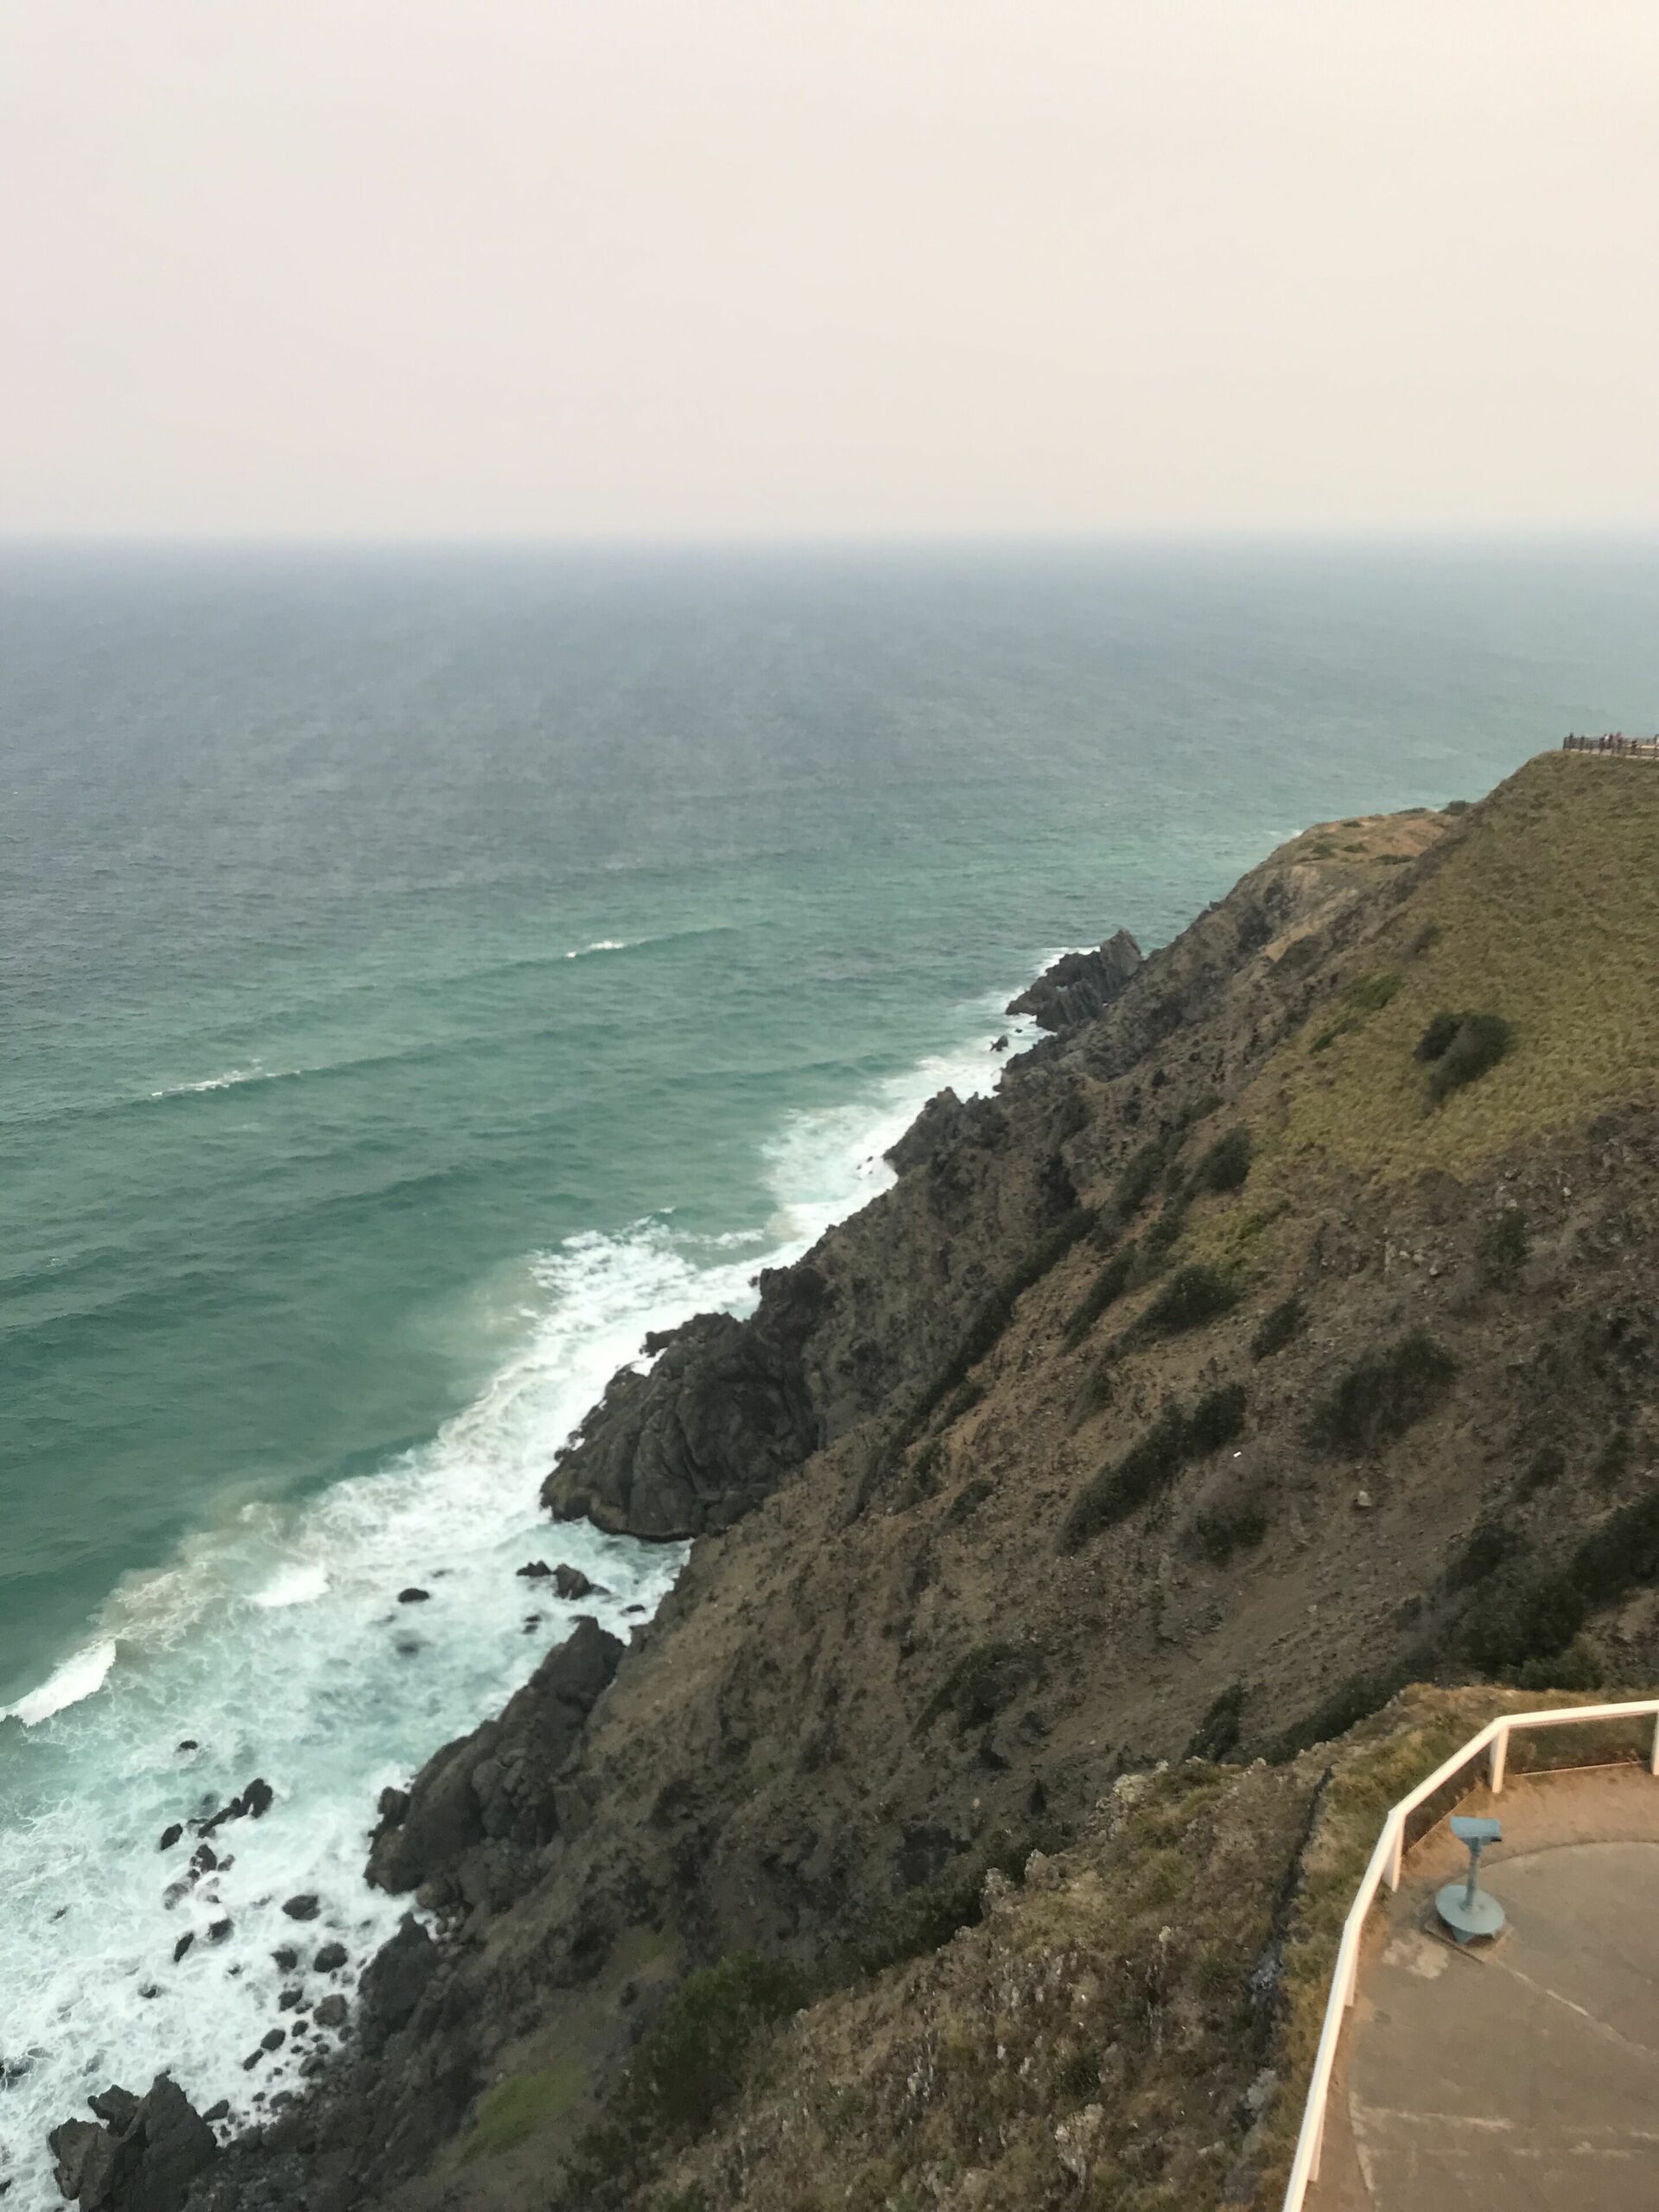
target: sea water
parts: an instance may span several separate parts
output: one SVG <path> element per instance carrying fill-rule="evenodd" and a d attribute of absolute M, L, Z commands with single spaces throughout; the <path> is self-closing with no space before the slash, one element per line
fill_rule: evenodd
<path fill-rule="evenodd" d="M 509 1695 L 582 1609 L 624 1635 L 660 1600 L 681 1554 L 543 1522 L 536 1491 L 558 1445 L 650 1327 L 753 1298 L 752 1279 L 882 1186 L 882 1150 L 931 1090 L 994 1082 L 1003 1002 L 1052 951 L 1125 925 L 1154 944 L 1306 820 L 1475 794 L 1562 731 L 1652 720 L 1654 555 L 1609 549 L 1051 549 L 772 553 L 26 553 L 0 566 L 0 2171 L 27 2204 L 51 2202 L 43 2134 L 110 2080 L 142 2088 L 158 2069 L 244 2118 L 294 2084 L 298 2050 L 253 2056 L 285 1986 L 349 1991 L 404 1907 L 361 1879 L 377 1793 Z M 165 1829 L 218 1807 L 258 1775 L 276 1793 L 270 1813 L 216 1831 L 219 1867 L 188 1879 L 193 1835 L 163 1853 Z M 564 1605 L 515 1570 L 542 1556 L 580 1566 L 607 1594 Z M 332 1982 L 310 1963 L 332 1942 L 348 1954 Z"/>

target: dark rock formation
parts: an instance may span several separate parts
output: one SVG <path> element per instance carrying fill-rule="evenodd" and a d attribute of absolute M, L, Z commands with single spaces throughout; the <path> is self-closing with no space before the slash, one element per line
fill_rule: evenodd
<path fill-rule="evenodd" d="M 397 1597 L 397 1603 L 404 1605 L 429 1602 L 430 1595 L 429 1592 L 419 1586 L 410 1586 L 400 1591 Z"/>
<path fill-rule="evenodd" d="M 955 1091 L 947 1088 L 927 1101 L 916 1120 L 884 1156 L 898 1174 L 903 1174 L 935 1160 L 961 1138 L 969 1113 Z"/>
<path fill-rule="evenodd" d="M 332 1973 L 346 1966 L 348 1955 L 345 1945 L 334 1941 L 319 1948 L 313 1962 L 315 1970 L 323 1973 Z"/>
<path fill-rule="evenodd" d="M 321 1906 L 316 1893 L 302 1893 L 291 1897 L 284 1902 L 282 1910 L 286 1916 L 296 1921 L 304 1922 L 315 1918 Z"/>
<path fill-rule="evenodd" d="M 1029 1014 L 1042 1028 L 1057 1033 L 1076 1028 L 1097 1015 L 1120 995 L 1143 960 L 1136 940 L 1122 928 L 1096 950 L 1064 955 L 1007 1006 L 1009 1014 Z"/>
<path fill-rule="evenodd" d="M 181 2212 L 192 2183 L 213 2162 L 218 2151 L 211 2129 L 170 2078 L 159 2075 L 143 2099 L 113 2087 L 90 2101 L 106 2125 L 73 2120 L 53 2132 L 49 2139 L 60 2191 L 86 2212 Z"/>
<path fill-rule="evenodd" d="M 552 1579 L 557 1597 L 568 1601 L 575 1601 L 591 1595 L 608 1596 L 608 1592 L 597 1586 L 581 1570 L 562 1562 L 554 1568 Z"/>
<path fill-rule="evenodd" d="M 543 1501 L 561 1520 L 587 1516 L 601 1528 L 658 1539 L 680 1538 L 728 1526 L 776 1486 L 818 1441 L 817 1424 L 802 1361 L 802 1348 L 824 1300 L 824 1279 L 804 1262 L 789 1269 L 762 1273 L 762 1309 L 747 1324 L 722 1313 L 699 1315 L 675 1332 L 647 1338 L 646 1350 L 661 1353 L 650 1373 L 619 1372 L 543 1486 Z"/>
<path fill-rule="evenodd" d="M 360 1987 L 361 2025 L 365 2050 L 372 2053 L 408 2024 L 439 1964 L 438 1948 L 423 1926 L 411 1915 L 404 1915 L 397 1936 L 381 1948 L 365 1972 Z M 322 2005 L 318 2005 L 318 2018 L 322 2020 Z"/>
<path fill-rule="evenodd" d="M 264 1777 L 256 1777 L 245 1790 L 206 1820 L 194 1824 L 200 1836 L 208 1837 L 230 1821 L 244 1817 L 260 1819 L 274 1802 L 274 1791 Z"/>
<path fill-rule="evenodd" d="M 183 1824 L 175 1822 L 168 1826 L 164 1831 L 160 1840 L 159 1849 L 164 1852 L 171 1848 L 181 1840 L 183 1834 Z"/>
<path fill-rule="evenodd" d="M 551 1575 L 552 1570 L 543 1560 L 537 1559 L 524 1564 L 515 1572 L 519 1578 L 536 1580 L 545 1579 Z"/>
<path fill-rule="evenodd" d="M 498 1906 L 524 1884 L 530 1859 L 558 1829 L 555 1783 L 578 1743 L 588 1715 L 612 1677 L 625 1647 L 584 1616 L 567 1642 L 551 1651 L 499 1717 L 440 1751 L 418 1775 L 397 1819 L 384 1817 L 372 1837 L 369 1878 L 391 1891 L 421 1889 L 435 1900 L 460 1897 L 469 1904 Z"/>

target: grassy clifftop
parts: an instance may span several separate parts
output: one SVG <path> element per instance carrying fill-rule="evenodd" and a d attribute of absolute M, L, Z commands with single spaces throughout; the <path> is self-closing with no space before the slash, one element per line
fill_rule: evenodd
<path fill-rule="evenodd" d="M 1328 1019 L 1312 1020 L 1296 1045 L 1268 1064 L 1239 1103 L 1260 1133 L 1263 1169 L 1289 1183 L 1309 1165 L 1328 1161 L 1398 1178 L 1438 1169 L 1461 1174 L 1516 1142 L 1585 1121 L 1598 1110 L 1648 1095 L 1659 1083 L 1659 772 L 1653 763 L 1561 753 L 1538 757 L 1452 830 L 1395 918 L 1364 950 L 1363 960 L 1332 973 Z M 1491 1012 L 1512 1026 L 1514 1047 L 1491 1074 L 1430 1108 L 1415 1048 L 1434 1015 L 1446 1011 Z"/>

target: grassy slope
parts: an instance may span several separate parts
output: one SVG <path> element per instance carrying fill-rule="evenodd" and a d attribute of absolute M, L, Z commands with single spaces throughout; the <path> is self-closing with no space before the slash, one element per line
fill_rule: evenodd
<path fill-rule="evenodd" d="M 1327 1024 L 1312 1021 L 1298 1046 L 1264 1071 L 1244 1105 L 1258 1130 L 1263 1176 L 1287 1185 L 1311 1163 L 1330 1161 L 1397 1179 L 1437 1168 L 1461 1173 L 1521 1138 L 1580 1122 L 1599 1109 L 1646 1094 L 1659 1079 L 1659 777 L 1651 764 L 1559 754 L 1535 759 L 1484 801 L 1376 946 L 1364 972 L 1399 975 L 1396 995 L 1318 1054 L 1311 1048 Z M 1414 1047 L 1433 1014 L 1444 1009 L 1498 1012 L 1516 1027 L 1516 1048 L 1497 1070 L 1429 1112 Z M 1439 934 L 1413 957 L 1412 944 L 1427 928 Z"/>

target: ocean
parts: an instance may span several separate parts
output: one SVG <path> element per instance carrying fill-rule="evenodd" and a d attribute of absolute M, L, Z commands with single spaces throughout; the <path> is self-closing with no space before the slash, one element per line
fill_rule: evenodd
<path fill-rule="evenodd" d="M 294 2081 L 292 2046 L 244 2067 L 273 2018 L 284 1942 L 345 1944 L 342 1989 L 403 1910 L 360 1879 L 376 1794 L 509 1694 L 575 1615 L 515 1573 L 530 1558 L 570 1559 L 605 1587 L 599 1617 L 625 1634 L 671 1586 L 680 1555 L 538 1521 L 536 1489 L 559 1442 L 650 1327 L 749 1298 L 752 1277 L 882 1187 L 881 1152 L 931 1090 L 991 1084 L 1004 1003 L 1052 953 L 1127 925 L 1151 948 L 1308 821 L 1476 795 L 1563 732 L 1654 723 L 1659 555 L 1652 547 L 1230 546 L 540 551 L 9 550 L 0 555 L 0 2177 L 50 2204 L 42 2137 L 93 2088 L 170 2069 L 194 2098 L 246 2118 Z M 228 1862 L 191 1882 L 165 1828 L 222 1802 L 259 1775 L 274 1807 L 218 1832 Z M 320 1909 L 298 1931 L 282 1903 L 304 1891 Z"/>

